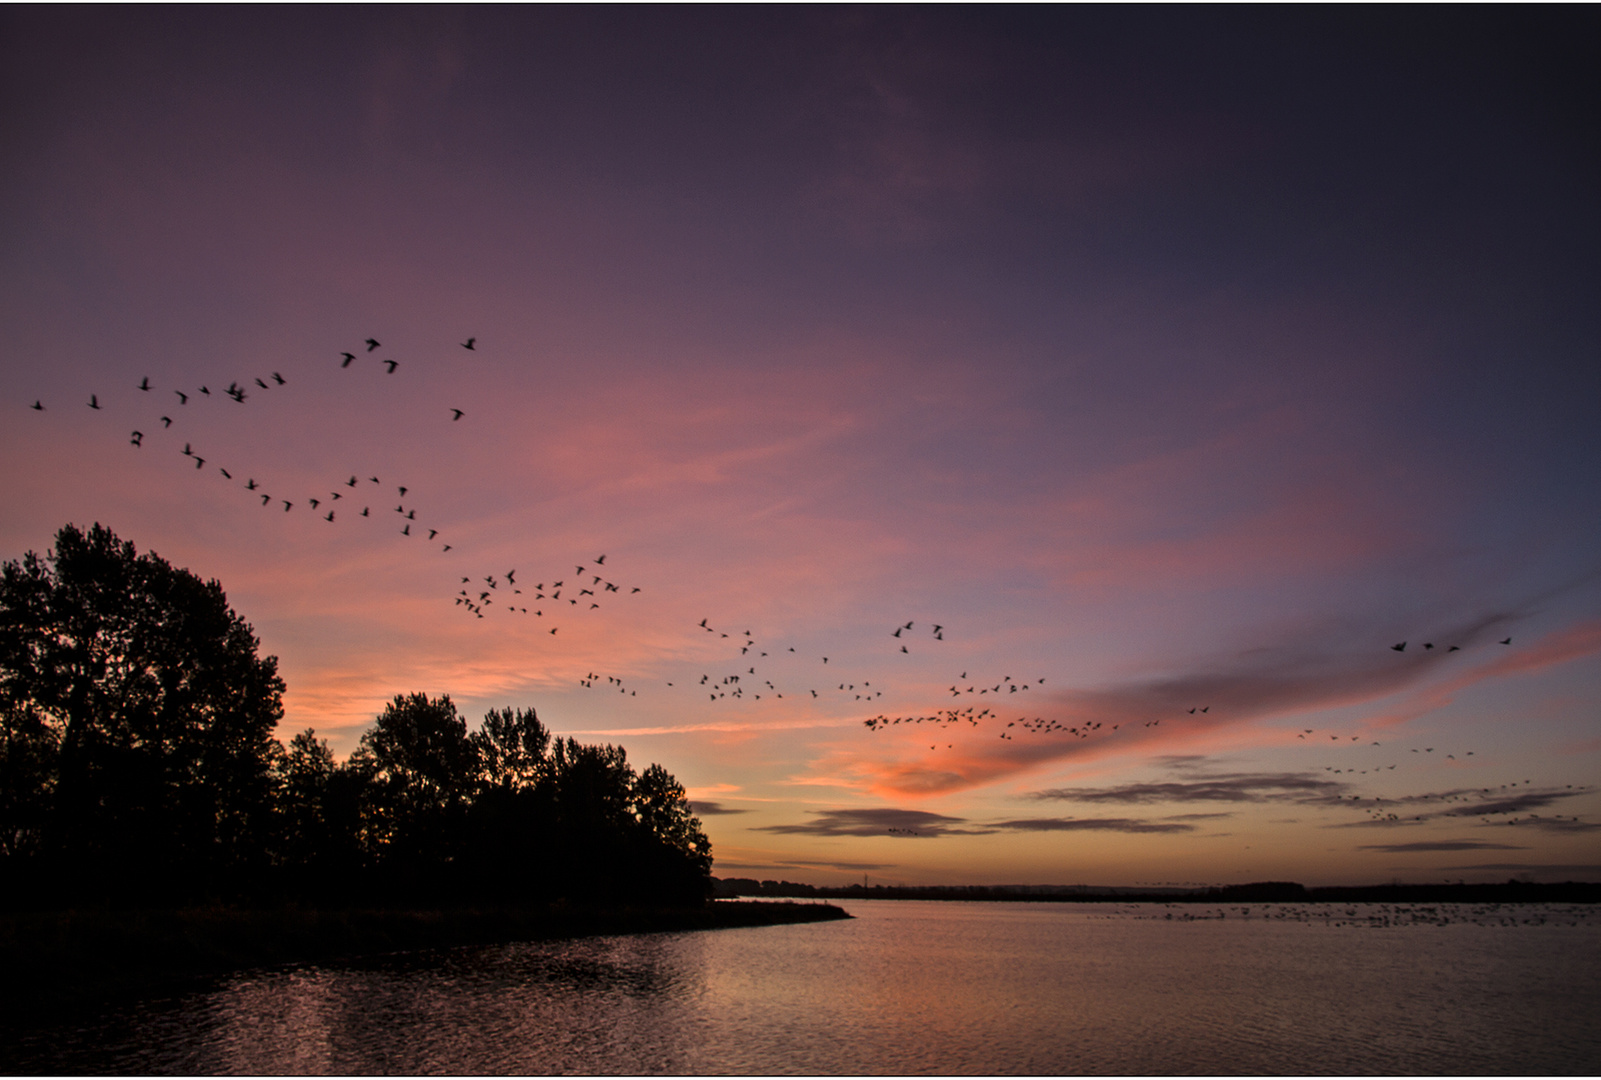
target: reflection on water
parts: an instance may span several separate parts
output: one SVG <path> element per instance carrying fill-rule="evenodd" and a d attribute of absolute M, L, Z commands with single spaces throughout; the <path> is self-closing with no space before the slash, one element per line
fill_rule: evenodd
<path fill-rule="evenodd" d="M 1601 912 L 1556 906 L 1534 908 L 1248 905 L 1219 908 L 1157 905 L 852 901 L 853 921 L 707 932 L 631 936 L 397 955 L 361 964 L 248 973 L 206 992 L 129 1007 L 95 1021 L 9 1040 L 7 1071 L 154 1073 L 695 1073 L 1584 1073 L 1601 1066 Z"/>

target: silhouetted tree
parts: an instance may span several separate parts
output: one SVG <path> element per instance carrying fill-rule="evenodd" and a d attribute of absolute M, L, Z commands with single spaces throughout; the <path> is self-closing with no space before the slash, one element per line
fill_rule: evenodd
<path fill-rule="evenodd" d="M 639 821 L 656 844 L 651 857 L 655 874 L 661 879 L 659 886 L 683 899 L 704 897 L 709 884 L 712 865 L 711 844 L 692 812 L 683 787 L 660 764 L 651 764 L 635 783 L 634 802 Z"/>
<path fill-rule="evenodd" d="M 304 899 L 326 901 L 354 898 L 372 862 L 362 846 L 362 817 L 370 776 L 366 769 L 338 765 L 326 741 L 318 739 L 311 728 L 293 737 L 277 762 L 279 808 L 274 856 L 278 872 L 276 886 Z"/>
<path fill-rule="evenodd" d="M 331 846 L 328 800 L 329 790 L 337 769 L 334 756 L 326 741 L 317 739 L 312 728 L 293 737 L 278 763 L 279 783 L 279 859 L 287 864 L 302 864 L 315 860 Z"/>
<path fill-rule="evenodd" d="M 309 728 L 282 746 L 272 736 L 284 693 L 274 657 L 260 658 L 250 627 L 229 609 L 221 587 L 134 549 L 97 524 L 88 534 L 70 525 L 59 531 L 54 552 L 4 564 L 0 582 L 0 896 L 8 902 L 296 897 L 314 902 L 540 902 L 561 898 L 652 903 L 698 901 L 710 893 L 710 845 L 676 781 L 658 764 L 637 775 L 622 748 L 553 738 L 532 709 L 491 711 L 471 734 L 449 697 L 396 696 L 342 765 Z"/>
<path fill-rule="evenodd" d="M 439 876 L 459 853 L 467 808 L 479 784 L 477 751 L 449 695 L 434 700 L 421 693 L 396 697 L 363 736 L 348 765 L 366 778 L 362 817 L 363 845 L 393 888 L 410 889 L 445 885 Z"/>
<path fill-rule="evenodd" d="M 469 736 L 477 750 L 481 784 L 471 810 L 470 842 L 463 869 L 470 872 L 473 889 L 481 895 L 515 903 L 539 902 L 560 895 L 564 882 L 563 869 L 557 866 L 554 774 L 550 753 L 551 736 L 532 709 L 518 710 L 505 709 L 488 711 L 480 729 Z"/>
<path fill-rule="evenodd" d="M 226 888 L 264 861 L 271 824 L 274 742 L 283 689 L 274 658 L 257 656 L 258 643 L 249 626 L 229 608 L 222 588 L 132 547 L 98 524 L 86 533 L 70 524 L 59 531 L 53 553 L 5 563 L 0 576 L 0 714 L 4 715 L 7 855 L 29 853 L 49 862 L 58 877 L 124 897 L 161 895 Z"/>
<path fill-rule="evenodd" d="M 550 780 L 550 734 L 532 709 L 514 711 L 509 709 L 491 710 L 486 714 L 481 728 L 470 737 L 477 750 L 484 783 L 490 787 L 516 791 L 532 788 Z"/>

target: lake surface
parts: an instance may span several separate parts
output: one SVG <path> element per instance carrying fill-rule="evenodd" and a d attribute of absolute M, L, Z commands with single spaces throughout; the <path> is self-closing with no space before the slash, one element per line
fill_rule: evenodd
<path fill-rule="evenodd" d="M 626 936 L 392 955 L 360 963 L 241 973 L 193 993 L 118 1008 L 98 1018 L 6 1039 L 4 1071 L 138 1074 L 293 1073 L 1061 1074 L 1086 1073 L 1576 1074 L 1601 1072 L 1601 912 L 1577 905 L 1172 905 L 849 901 L 850 921 L 718 931 Z"/>

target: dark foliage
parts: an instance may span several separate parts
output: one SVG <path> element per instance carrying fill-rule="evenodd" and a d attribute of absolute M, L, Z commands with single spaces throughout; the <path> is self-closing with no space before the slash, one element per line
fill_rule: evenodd
<path fill-rule="evenodd" d="M 310 729 L 282 745 L 273 738 L 283 689 L 274 658 L 260 658 L 251 628 L 229 609 L 222 589 L 126 544 L 98 524 L 86 534 L 71 525 L 60 531 L 53 554 L 4 564 L 0 597 L 0 861 L 8 904 L 295 899 L 312 903 L 542 903 L 563 899 L 642 903 L 697 903 L 710 893 L 710 845 L 675 779 L 657 764 L 636 775 L 622 748 L 553 740 L 532 710 L 492 710 L 472 733 L 448 697 L 396 696 L 343 765 Z"/>
<path fill-rule="evenodd" d="M 59 531 L 52 556 L 5 563 L 0 581 L 0 712 L 4 725 L 4 792 L 0 838 L 11 881 L 46 881 L 75 895 L 95 892 L 162 897 L 196 882 L 211 890 L 235 887 L 265 865 L 272 842 L 277 744 L 271 735 L 282 713 L 275 658 L 258 658 L 252 629 L 229 609 L 222 588 L 134 548 L 98 525 L 86 533 L 70 525 Z"/>

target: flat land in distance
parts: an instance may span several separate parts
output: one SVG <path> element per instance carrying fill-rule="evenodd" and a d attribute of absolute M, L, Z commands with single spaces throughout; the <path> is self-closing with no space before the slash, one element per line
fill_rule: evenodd
<path fill-rule="evenodd" d="M 1294 882 L 1264 882 L 1204 888 L 1163 888 L 1035 885 L 965 886 L 870 886 L 820 887 L 799 883 L 738 878 L 713 879 L 717 897 L 773 897 L 840 900 L 861 899 L 1035 902 L 1242 903 L 1469 903 L 1601 903 L 1601 883 L 1570 882 L 1442 883 L 1309 887 Z"/>

